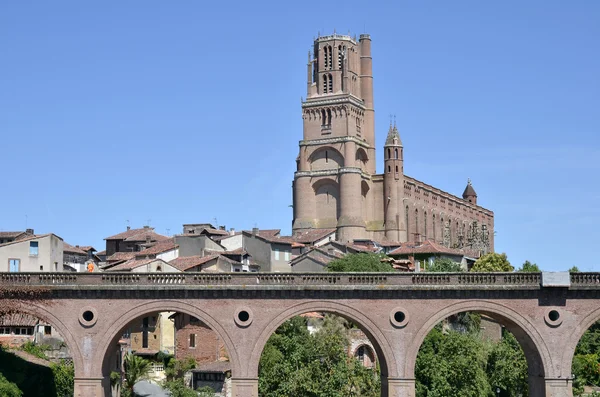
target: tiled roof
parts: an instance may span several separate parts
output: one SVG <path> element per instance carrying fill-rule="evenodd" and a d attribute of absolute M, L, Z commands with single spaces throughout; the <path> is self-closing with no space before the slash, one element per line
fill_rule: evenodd
<path fill-rule="evenodd" d="M 169 237 L 155 233 L 154 231 L 148 231 L 146 230 L 145 232 L 139 233 L 124 239 L 124 241 L 131 242 L 144 242 L 148 240 L 148 238 L 152 241 L 163 241 L 169 239 Z"/>
<path fill-rule="evenodd" d="M 419 244 L 411 243 L 405 243 L 400 247 L 387 254 L 391 256 L 398 255 L 428 254 L 440 254 L 465 255 L 471 255 L 475 254 L 465 250 L 450 248 L 441 245 L 431 240 L 427 240 L 424 242 Z"/>
<path fill-rule="evenodd" d="M 0 231 L 0 238 L 16 238 L 23 234 L 24 234 L 27 232 L 17 231 L 12 232 L 8 231 L 3 231 L 5 232 Z"/>
<path fill-rule="evenodd" d="M 309 258 L 319 263 L 324 266 L 330 263 L 332 260 L 340 258 L 344 256 L 344 254 L 336 250 L 332 252 L 316 247 L 315 247 L 291 260 L 290 265 L 292 266 L 304 259 Z"/>
<path fill-rule="evenodd" d="M 106 270 L 110 272 L 115 271 L 115 272 L 120 271 L 129 271 L 138 267 L 143 266 L 155 261 L 163 261 L 159 259 L 151 258 L 153 259 L 132 259 L 128 260 L 123 263 L 117 265 Z"/>
<path fill-rule="evenodd" d="M 1 244 L 0 243 L 0 247 L 6 246 L 14 244 L 21 243 L 26 241 L 44 238 L 53 235 L 52 233 L 48 233 L 50 234 L 36 235 L 29 235 L 25 237 L 9 242 Z M 62 240 L 63 239 L 55 235 L 57 237 Z"/>
<path fill-rule="evenodd" d="M 33 326 L 40 322 L 37 318 L 28 314 L 24 313 L 13 313 L 11 314 L 6 314 L 0 317 L 0 326 Z"/>
<path fill-rule="evenodd" d="M 63 252 L 67 252 L 74 253 L 82 255 L 87 255 L 87 252 L 77 247 L 71 245 L 65 242 L 63 242 Z"/>
<path fill-rule="evenodd" d="M 106 257 L 107 262 L 114 262 L 133 259 L 136 256 L 137 252 L 116 252 L 107 258 Z"/>
<path fill-rule="evenodd" d="M 399 247 L 403 244 L 402 243 L 394 241 L 389 241 L 385 240 L 383 241 L 375 241 L 375 243 L 382 247 Z"/>
<path fill-rule="evenodd" d="M 230 234 L 225 230 L 208 228 L 204 228 L 200 233 L 204 233 L 212 235 L 217 235 L 226 236 Z"/>
<path fill-rule="evenodd" d="M 107 237 L 103 240 L 123 240 L 136 235 L 145 231 L 152 231 L 155 229 L 151 228 L 141 228 L 139 229 L 131 229 L 109 237 Z"/>
<path fill-rule="evenodd" d="M 463 198 L 465 198 L 469 196 L 473 196 L 477 197 L 477 195 L 470 181 L 470 179 L 463 193 Z"/>
<path fill-rule="evenodd" d="M 323 319 L 324 317 L 321 313 L 315 312 L 310 312 L 306 313 L 300 314 L 301 317 Z"/>
<path fill-rule="evenodd" d="M 101 256 L 106 255 L 106 250 L 102 250 L 102 251 L 96 253 L 97 256 Z"/>
<path fill-rule="evenodd" d="M 330 229 L 311 229 L 295 235 L 293 237 L 294 241 L 301 243 L 310 244 L 317 242 L 336 232 L 335 227 Z"/>
<path fill-rule="evenodd" d="M 214 255 L 202 256 L 179 257 L 169 261 L 169 264 L 174 267 L 181 271 L 185 271 L 191 268 L 202 265 L 209 262 L 214 259 L 218 258 L 219 255 L 213 254 Z"/>
<path fill-rule="evenodd" d="M 202 372 L 219 373 L 223 373 L 231 371 L 231 363 L 228 361 L 216 361 L 212 362 L 204 363 L 198 365 L 195 369 L 192 369 L 192 372 Z"/>
<path fill-rule="evenodd" d="M 156 241 L 160 241 L 168 238 L 169 237 L 158 234 L 154 232 L 154 228 L 148 227 L 143 228 L 127 230 L 124 232 L 105 238 L 105 240 L 115 240 L 138 241 L 146 241 L 146 235 L 150 236 L 152 240 Z"/>
<path fill-rule="evenodd" d="M 180 246 L 175 244 L 173 239 L 170 239 L 159 242 L 155 244 L 151 247 L 142 251 L 136 252 L 136 256 L 138 257 L 150 255 L 155 255 L 174 250 Z"/>
<path fill-rule="evenodd" d="M 97 251 L 94 247 L 90 246 L 80 246 L 79 248 L 84 251 L 87 252 L 91 250 L 96 251 Z"/>

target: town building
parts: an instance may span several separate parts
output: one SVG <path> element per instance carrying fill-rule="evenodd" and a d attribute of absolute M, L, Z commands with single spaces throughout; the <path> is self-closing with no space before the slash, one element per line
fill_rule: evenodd
<path fill-rule="evenodd" d="M 418 242 L 430 239 L 446 247 L 475 249 L 482 252 L 493 251 L 494 213 L 478 205 L 478 198 L 470 180 L 461 198 L 404 174 L 403 145 L 396 125 L 390 125 L 383 149 L 384 173 L 376 174 L 376 153 L 371 39 L 368 34 L 362 34 L 359 39 L 344 35 L 319 36 L 314 42 L 313 52 L 309 52 L 307 68 L 307 98 L 302 102 L 303 138 L 299 144 L 299 154 L 293 184 L 293 235 L 316 229 L 336 229 L 336 240 L 350 244 L 356 239 L 369 239 L 377 241 Z"/>
<path fill-rule="evenodd" d="M 0 270 L 6 272 L 63 272 L 63 239 L 56 235 L 51 233 L 50 234 L 25 236 L 0 245 Z"/>
<path fill-rule="evenodd" d="M 102 254 L 108 258 L 116 252 L 137 252 L 154 243 L 168 239 L 169 237 L 161 235 L 155 232 L 153 228 L 147 226 L 137 229 L 132 229 L 128 226 L 126 231 L 109 237 L 105 237 L 106 245 L 106 252 Z"/>
<path fill-rule="evenodd" d="M 0 231 L 0 244 L 2 244 L 7 243 L 34 235 L 34 230 L 32 229 L 26 229 L 26 231 Z"/>

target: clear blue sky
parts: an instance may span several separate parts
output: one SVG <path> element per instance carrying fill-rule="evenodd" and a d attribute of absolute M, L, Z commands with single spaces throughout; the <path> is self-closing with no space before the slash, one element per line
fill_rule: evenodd
<path fill-rule="evenodd" d="M 561 270 L 577 264 L 582 270 L 600 270 L 598 247 L 600 219 L 600 2 L 594 0 L 566 1 L 496 1 L 380 2 L 348 1 L 339 7 L 329 3 L 278 1 L 165 1 L 89 2 L 56 0 L 32 2 L 17 1 L 0 3 L 0 145 L 1 151 L 0 230 L 23 230 L 27 224 L 38 232 L 54 232 L 70 243 L 103 248 L 103 238 L 124 230 L 128 220 L 133 228 L 149 223 L 160 233 L 179 233 L 183 223 L 214 221 L 234 228 L 277 228 L 291 232 L 291 185 L 302 128 L 300 98 L 305 95 L 306 59 L 315 34 L 370 32 L 373 42 L 377 143 L 382 146 L 391 114 L 396 114 L 405 149 L 405 173 L 460 196 L 470 176 L 482 205 L 496 212 L 496 251 L 506 252 L 515 266 L 529 258 L 546 270 Z"/>

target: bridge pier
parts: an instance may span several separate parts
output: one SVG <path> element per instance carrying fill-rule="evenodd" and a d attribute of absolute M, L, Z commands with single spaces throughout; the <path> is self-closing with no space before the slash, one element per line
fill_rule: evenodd
<path fill-rule="evenodd" d="M 415 379 L 399 378 L 391 378 L 387 377 L 387 393 L 385 393 L 385 381 L 383 382 L 382 387 L 382 396 L 391 397 L 415 397 Z"/>
<path fill-rule="evenodd" d="M 74 397 L 104 397 L 105 395 L 103 388 L 103 378 L 94 378 L 76 377 L 74 380 Z"/>
<path fill-rule="evenodd" d="M 572 390 L 572 379 L 564 378 L 545 378 L 545 397 L 573 397 Z"/>
<path fill-rule="evenodd" d="M 232 390 L 232 396 L 237 397 L 258 397 L 258 378 L 232 378 L 231 382 Z"/>

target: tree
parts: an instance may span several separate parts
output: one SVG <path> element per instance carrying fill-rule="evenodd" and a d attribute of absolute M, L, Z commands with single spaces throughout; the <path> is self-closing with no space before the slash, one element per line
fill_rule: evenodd
<path fill-rule="evenodd" d="M 427 266 L 426 270 L 429 272 L 461 272 L 464 270 L 459 262 L 455 262 L 448 258 L 436 258 L 433 263 Z"/>
<path fill-rule="evenodd" d="M 473 272 L 511 272 L 514 270 L 513 266 L 509 262 L 505 253 L 500 254 L 496 253 L 490 253 L 478 258 L 471 270 Z"/>
<path fill-rule="evenodd" d="M 124 391 L 133 395 L 133 388 L 136 383 L 141 380 L 147 378 L 151 370 L 150 362 L 146 360 L 141 357 L 133 355 L 132 353 L 128 353 L 125 357 L 124 361 L 125 375 L 125 384 Z"/>
<path fill-rule="evenodd" d="M 486 352 L 483 341 L 479 338 L 472 334 L 452 331 L 444 334 L 439 327 L 435 327 L 426 337 L 418 353 L 415 369 L 417 397 L 443 397 L 450 396 L 473 397 L 487 396 L 491 389 L 485 372 L 486 364 Z"/>
<path fill-rule="evenodd" d="M 16 384 L 9 381 L 4 377 L 2 373 L 0 373 L 0 396 L 7 397 L 20 397 L 23 395 L 22 391 L 18 388 Z"/>
<path fill-rule="evenodd" d="M 519 272 L 541 272 L 541 271 L 537 265 L 537 264 L 529 262 L 527 259 L 522 266 L 522 267 L 517 270 Z"/>
<path fill-rule="evenodd" d="M 74 395 L 74 368 L 73 363 L 69 363 L 62 361 L 60 363 L 56 363 L 51 365 L 52 372 L 54 377 L 54 381 L 56 390 L 56 397 L 70 397 Z"/>
<path fill-rule="evenodd" d="M 383 254 L 367 253 L 360 253 L 356 254 L 348 254 L 341 258 L 333 260 L 328 264 L 327 269 L 330 272 L 393 272 L 394 270 L 390 264 L 381 261 L 387 257 Z"/>
<path fill-rule="evenodd" d="M 487 366 L 486 371 L 489 383 L 492 388 L 500 388 L 503 396 L 528 396 L 528 372 L 527 362 L 523 350 L 512 333 L 506 331 L 500 341 L 492 346 L 487 361 Z"/>
<path fill-rule="evenodd" d="M 196 362 L 193 357 L 188 357 L 187 359 L 179 360 L 174 359 L 172 356 L 163 357 L 163 362 L 166 362 L 165 369 L 166 380 L 163 385 L 165 389 L 170 391 L 172 397 L 197 397 L 197 393 L 191 389 L 187 388 L 184 382 L 184 377 L 185 373 L 196 367 Z M 211 396 L 214 396 L 214 392 Z"/>
<path fill-rule="evenodd" d="M 577 266 L 574 266 L 570 268 L 569 271 L 569 272 L 574 273 L 580 272 L 580 271 Z"/>
<path fill-rule="evenodd" d="M 266 397 L 304 396 L 309 397 L 346 397 L 350 396 L 373 397 L 380 395 L 380 379 L 377 371 L 363 367 L 358 360 L 348 356 L 348 345 L 347 330 L 349 325 L 345 320 L 331 316 L 326 316 L 321 329 L 312 335 L 308 332 L 306 319 L 302 317 L 295 317 L 283 323 L 269 339 L 263 351 L 259 367 L 259 395 Z"/>

